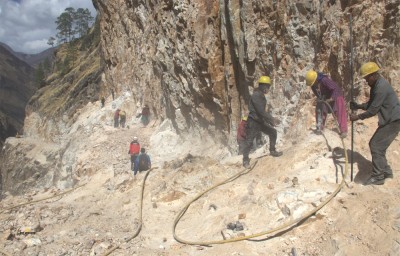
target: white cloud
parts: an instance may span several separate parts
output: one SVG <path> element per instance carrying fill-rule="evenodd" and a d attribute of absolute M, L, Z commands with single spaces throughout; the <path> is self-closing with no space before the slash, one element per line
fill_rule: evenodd
<path fill-rule="evenodd" d="M 47 41 L 50 36 L 55 36 L 57 32 L 55 22 L 57 18 L 67 7 L 80 8 L 88 8 L 94 18 L 96 15 L 96 11 L 93 6 L 92 0 L 21 0 L 17 2 L 14 0 L 0 0 L 0 42 L 6 43 L 8 45 L 15 51 L 27 53 L 38 53 L 48 48 Z"/>
<path fill-rule="evenodd" d="M 47 41 L 49 40 L 45 39 L 40 39 L 42 40 L 34 40 L 25 42 L 22 46 L 22 47 L 28 51 L 35 51 L 39 48 L 40 48 L 44 45 L 46 45 L 46 48 L 48 48 Z"/>

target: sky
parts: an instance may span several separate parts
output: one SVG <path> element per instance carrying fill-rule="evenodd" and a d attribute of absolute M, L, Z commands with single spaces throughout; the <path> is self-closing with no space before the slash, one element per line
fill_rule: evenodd
<path fill-rule="evenodd" d="M 0 42 L 4 43 L 11 47 L 14 51 L 32 54 L 38 53 L 51 47 L 47 43 L 48 39 L 52 36 L 56 38 L 57 31 L 55 22 L 62 12 L 68 7 L 72 7 L 76 9 L 81 8 L 88 8 L 92 16 L 96 17 L 96 11 L 91 0 L 0 0 Z"/>

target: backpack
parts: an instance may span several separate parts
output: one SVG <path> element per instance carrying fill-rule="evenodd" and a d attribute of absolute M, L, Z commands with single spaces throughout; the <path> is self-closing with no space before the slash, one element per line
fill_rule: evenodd
<path fill-rule="evenodd" d="M 141 154 L 139 157 L 139 170 L 147 170 L 148 168 L 148 156 L 145 154 Z"/>
<path fill-rule="evenodd" d="M 237 141 L 244 141 L 246 139 L 247 135 L 247 121 L 242 120 L 239 125 L 237 132 Z"/>

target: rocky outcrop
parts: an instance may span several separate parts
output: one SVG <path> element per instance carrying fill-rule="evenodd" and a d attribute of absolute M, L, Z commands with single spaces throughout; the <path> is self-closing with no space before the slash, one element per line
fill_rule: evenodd
<path fill-rule="evenodd" d="M 107 67 L 105 72 L 107 84 L 119 93 L 132 90 L 134 102 L 148 103 L 157 117 L 162 120 L 170 119 L 178 133 L 189 133 L 194 130 L 200 130 L 202 135 L 214 137 L 219 143 L 235 146 L 235 131 L 241 115 L 246 113 L 246 104 L 259 76 L 265 74 L 272 77 L 274 87 L 268 98 L 273 114 L 280 117 L 281 123 L 278 128 L 281 136 L 292 136 L 296 138 L 305 132 L 310 93 L 304 82 L 306 70 L 313 68 L 329 73 L 344 89 L 346 98 L 350 98 L 350 43 L 349 18 L 351 13 L 353 21 L 354 75 L 358 81 L 357 70 L 363 62 L 371 60 L 379 63 L 383 68 L 383 74 L 399 89 L 399 80 L 399 25 L 400 21 L 399 2 L 395 0 L 387 1 L 255 1 L 228 0 L 212 1 L 155 1 L 123 0 L 115 1 L 93 0 L 101 19 L 101 41 L 104 58 Z M 363 91 L 358 89 L 356 96 Z"/>

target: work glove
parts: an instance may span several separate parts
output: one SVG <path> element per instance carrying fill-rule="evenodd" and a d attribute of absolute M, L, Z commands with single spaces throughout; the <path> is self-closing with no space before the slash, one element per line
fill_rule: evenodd
<path fill-rule="evenodd" d="M 351 101 L 350 104 L 350 109 L 353 110 L 361 109 L 362 108 L 361 105 L 353 101 Z"/>
<path fill-rule="evenodd" d="M 360 119 L 358 115 L 356 114 L 350 114 L 350 120 L 352 121 L 356 121 Z"/>

